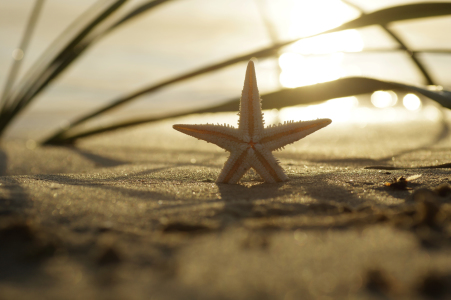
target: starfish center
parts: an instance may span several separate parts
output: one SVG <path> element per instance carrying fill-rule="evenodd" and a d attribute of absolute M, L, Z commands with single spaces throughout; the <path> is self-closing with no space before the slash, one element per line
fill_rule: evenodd
<path fill-rule="evenodd" d="M 252 139 L 249 143 L 248 141 L 248 145 L 252 148 L 255 149 L 255 145 L 258 143 L 252 141 Z"/>

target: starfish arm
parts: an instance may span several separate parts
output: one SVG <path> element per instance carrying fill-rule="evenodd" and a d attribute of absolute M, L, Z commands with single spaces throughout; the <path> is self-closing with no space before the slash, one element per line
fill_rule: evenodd
<path fill-rule="evenodd" d="M 239 120 L 237 129 L 226 125 L 173 125 L 174 129 L 191 136 L 214 144 L 230 152 L 229 156 L 217 180 L 218 183 L 237 183 L 250 168 L 254 168 L 266 182 L 279 182 L 289 180 L 278 162 L 271 152 L 300 139 L 330 124 L 331 119 L 320 119 L 312 121 L 298 122 L 291 122 L 281 125 L 264 128 L 264 123 L 256 77 L 254 63 L 249 61 L 247 68 L 240 104 Z"/>
<path fill-rule="evenodd" d="M 173 126 L 173 128 L 181 132 L 194 137 L 214 144 L 228 151 L 231 151 L 237 147 L 242 141 L 239 136 L 239 131 L 235 128 L 230 126 L 216 125 L 186 125 L 178 124 Z"/>
<path fill-rule="evenodd" d="M 288 180 L 288 179 L 283 170 L 280 166 L 278 162 L 272 154 L 272 153 L 260 145 L 256 145 L 254 149 L 250 149 L 249 153 L 251 167 L 255 169 L 258 174 L 267 182 L 273 183 L 278 182 L 282 182 Z"/>
<path fill-rule="evenodd" d="M 233 151 L 227 160 L 216 182 L 219 183 L 226 183 L 233 184 L 237 183 L 250 168 L 250 165 L 248 161 L 249 154 L 249 150 L 245 149 L 240 149 L 237 151 Z"/>
<path fill-rule="evenodd" d="M 239 121 L 239 129 L 243 132 L 246 142 L 253 140 L 263 132 L 264 126 L 263 115 L 261 109 L 261 102 L 258 89 L 254 65 L 253 61 L 249 61 L 247 68 L 240 104 Z"/>
<path fill-rule="evenodd" d="M 285 124 L 267 127 L 264 132 L 259 141 L 260 144 L 270 151 L 278 150 L 286 145 L 294 142 L 328 125 L 332 122 L 330 119 L 319 119 L 310 121 L 291 122 L 285 123 Z"/>

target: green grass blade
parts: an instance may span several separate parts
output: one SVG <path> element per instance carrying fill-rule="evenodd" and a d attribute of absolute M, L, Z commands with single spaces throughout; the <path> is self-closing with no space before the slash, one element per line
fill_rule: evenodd
<path fill-rule="evenodd" d="M 432 91 L 421 87 L 394 82 L 386 81 L 363 77 L 348 77 L 329 82 L 322 83 L 290 89 L 283 89 L 275 92 L 262 95 L 263 100 L 262 105 L 262 109 L 275 109 L 302 104 L 308 104 L 315 103 L 331 99 L 370 93 L 379 90 L 391 90 L 393 89 L 419 93 L 439 103 L 445 107 L 451 109 L 451 91 Z M 222 104 L 200 109 L 168 115 L 163 117 L 152 117 L 129 120 L 109 125 L 72 133 L 69 131 L 46 140 L 43 144 L 54 144 L 52 145 L 71 143 L 81 138 L 121 128 L 134 126 L 145 123 L 149 123 L 192 114 L 223 112 L 235 112 L 239 110 L 239 98 L 228 101 Z"/>

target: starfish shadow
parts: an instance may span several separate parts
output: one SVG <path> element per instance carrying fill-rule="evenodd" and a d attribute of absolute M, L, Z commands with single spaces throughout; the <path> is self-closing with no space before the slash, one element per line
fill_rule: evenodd
<path fill-rule="evenodd" d="M 360 198 L 348 188 L 334 184 L 329 184 L 330 178 L 334 176 L 333 174 L 318 174 L 313 176 L 303 177 L 298 177 L 290 179 L 290 182 L 292 182 L 293 186 L 302 186 L 305 194 L 314 199 L 317 204 L 344 205 L 353 207 L 357 207 L 368 204 L 365 198 Z"/>
<path fill-rule="evenodd" d="M 217 186 L 222 199 L 227 203 L 232 202 L 241 201 L 239 202 L 247 201 L 247 202 L 251 201 L 260 200 L 282 196 L 287 194 L 279 188 L 285 186 L 285 182 L 277 183 L 266 183 L 262 182 L 258 183 L 252 182 L 252 183 L 244 181 L 242 184 L 231 184 L 217 183 Z"/>
<path fill-rule="evenodd" d="M 291 178 L 286 182 L 274 184 L 263 183 L 259 184 L 254 184 L 248 187 L 244 185 L 217 184 L 219 190 L 224 203 L 223 209 L 218 211 L 215 217 L 220 219 L 224 225 L 232 221 L 236 222 L 245 219 L 268 219 L 276 217 L 293 217 L 299 215 L 329 215 L 327 214 L 335 215 L 340 213 L 344 206 L 360 206 L 365 202 L 346 188 L 327 183 L 330 175 L 325 174 L 317 175 L 299 178 Z M 288 195 L 299 194 L 300 185 L 309 198 L 314 198 L 313 203 L 303 203 L 302 196 L 285 202 L 266 200 L 273 199 L 282 198 Z"/>

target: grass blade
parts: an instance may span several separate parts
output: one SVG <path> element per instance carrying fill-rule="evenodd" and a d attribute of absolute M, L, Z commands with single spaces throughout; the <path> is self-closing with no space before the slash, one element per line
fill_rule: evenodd
<path fill-rule="evenodd" d="M 78 34 L 57 54 L 51 59 L 42 58 L 38 65 L 17 90 L 17 94 L 8 101 L 11 105 L 0 111 L 0 135 L 15 116 L 32 101 L 32 99 L 57 77 L 75 60 L 95 41 L 115 28 L 129 20 L 155 7 L 160 4 L 167 2 L 169 0 L 159 0 L 149 1 L 140 5 L 107 28 L 98 32 L 93 32 L 94 29 L 126 2 L 126 0 L 117 0 L 114 2 L 108 1 L 104 1 L 105 8 L 100 10 L 100 14 L 95 18 L 86 22 L 81 22 L 83 28 L 79 30 Z M 55 52 L 50 50 L 44 54 L 50 56 L 50 53 Z M 49 63 L 42 62 L 48 61 Z"/>
<path fill-rule="evenodd" d="M 113 101 L 107 105 L 72 122 L 69 127 L 56 133 L 50 140 L 57 140 L 59 136 L 64 136 L 65 132 L 88 120 L 127 103 L 140 96 L 153 92 L 169 85 L 229 66 L 239 62 L 247 61 L 253 57 L 262 58 L 268 57 L 275 54 L 283 47 L 300 40 L 300 39 L 293 40 L 279 43 L 264 49 L 249 53 L 211 65 L 189 72 L 165 81 L 145 87 L 128 95 L 124 96 Z M 451 14 L 451 3 L 431 2 L 433 3 L 419 3 L 392 7 L 371 13 L 363 15 L 338 27 L 313 36 L 350 29 L 354 29 L 376 24 L 383 25 L 396 21 Z"/>
<path fill-rule="evenodd" d="M 11 104 L 3 108 L 0 115 L 0 135 L 10 122 L 22 109 L 26 107 L 37 94 L 41 91 L 69 65 L 84 49 L 80 49 L 80 42 L 87 38 L 92 31 L 104 20 L 126 2 L 126 0 L 117 0 L 113 2 L 107 0 L 102 11 L 92 20 L 83 26 L 76 36 L 53 58 L 49 64 L 35 70 L 34 74 L 27 76 L 27 80 L 21 84 L 11 93 L 11 97 L 7 98 L 7 102 Z"/>
<path fill-rule="evenodd" d="M 414 64 L 423 76 L 426 82 L 426 84 L 431 85 L 436 85 L 426 68 L 421 62 L 418 58 L 417 54 L 411 51 L 401 38 L 391 29 L 386 25 L 388 24 L 380 24 L 384 31 L 386 32 L 398 43 L 402 50 L 403 50 L 407 53 Z M 345 0 L 343 0 L 343 2 L 357 10 L 363 15 L 365 15 L 365 12 L 358 6 Z"/>
<path fill-rule="evenodd" d="M 19 45 L 18 50 L 22 51 L 23 58 L 14 58 L 13 63 L 7 78 L 2 96 L 0 100 L 0 110 L 2 110 L 4 106 L 8 106 L 7 105 L 6 99 L 9 94 L 11 89 L 14 84 L 22 62 L 23 62 L 23 59 L 27 52 L 28 45 L 30 41 L 39 16 L 43 6 L 45 0 L 36 0 L 30 16 L 28 20 L 24 34 Z"/>
<path fill-rule="evenodd" d="M 439 103 L 445 107 L 451 109 L 451 91 L 433 91 L 421 87 L 363 77 L 348 77 L 329 82 L 322 83 L 290 89 L 284 89 L 263 95 L 262 109 L 275 109 L 302 104 L 309 104 L 323 101 L 331 99 L 370 93 L 379 90 L 390 90 L 394 89 L 419 93 Z M 45 141 L 44 144 L 53 145 L 72 143 L 81 138 L 121 128 L 134 126 L 145 123 L 149 123 L 192 114 L 223 112 L 236 112 L 239 108 L 239 98 L 228 101 L 222 104 L 196 110 L 173 114 L 162 117 L 152 117 L 123 121 L 108 126 L 98 127 L 84 131 L 71 133 L 70 131 L 66 132 L 62 135 L 55 136 Z"/>
<path fill-rule="evenodd" d="M 149 10 L 154 8 L 159 5 L 169 1 L 170 0 L 153 0 L 142 4 L 138 6 L 127 14 L 117 21 L 105 31 L 105 33 L 112 30 L 117 27 L 130 20 L 148 11 Z"/>
<path fill-rule="evenodd" d="M 126 2 L 124 0 L 117 0 L 111 3 L 93 20 L 86 24 L 76 36 L 53 58 L 49 64 L 43 67 L 43 70 L 38 70 L 35 75 L 31 77 L 29 81 L 24 83 L 21 88 L 18 89 L 18 94 L 13 101 L 12 108 L 8 109 L 10 113 L 14 113 L 17 109 L 21 109 L 25 105 L 44 88 L 57 76 L 82 52 L 86 49 L 86 45 L 81 45 L 81 42 L 88 37 L 93 30 L 110 15 Z"/>

